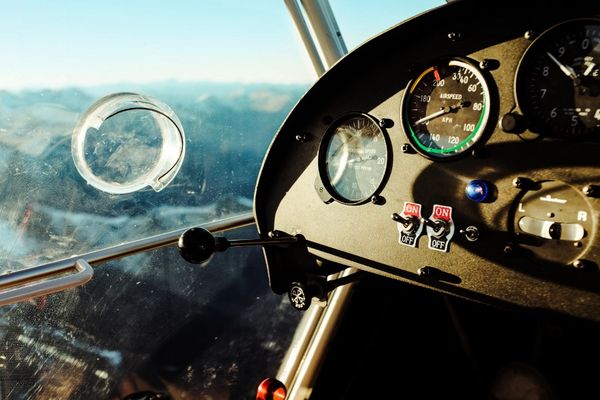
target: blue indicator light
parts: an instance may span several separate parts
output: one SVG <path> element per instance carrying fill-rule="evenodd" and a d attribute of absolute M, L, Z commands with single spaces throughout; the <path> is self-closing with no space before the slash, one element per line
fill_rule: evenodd
<path fill-rule="evenodd" d="M 465 194 L 467 197 L 469 199 L 476 202 L 482 202 L 486 201 L 489 197 L 490 191 L 490 185 L 487 181 L 483 180 L 471 180 L 467 185 L 465 189 Z"/>

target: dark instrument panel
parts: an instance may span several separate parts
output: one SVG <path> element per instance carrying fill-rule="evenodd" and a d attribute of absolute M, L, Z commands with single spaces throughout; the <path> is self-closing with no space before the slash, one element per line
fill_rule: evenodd
<path fill-rule="evenodd" d="M 457 1 L 422 14 L 371 39 L 338 62 L 309 91 L 285 120 L 265 157 L 255 193 L 255 214 L 261 236 L 273 231 L 302 236 L 303 244 L 292 248 L 264 248 L 271 286 L 276 293 L 285 293 L 294 281 L 309 285 L 345 265 L 482 302 L 536 308 L 600 321 L 600 230 L 600 4 L 579 0 L 560 5 L 550 2 L 491 2 Z"/>

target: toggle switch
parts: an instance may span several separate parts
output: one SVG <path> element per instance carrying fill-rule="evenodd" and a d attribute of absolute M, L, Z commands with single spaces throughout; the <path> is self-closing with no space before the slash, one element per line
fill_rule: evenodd
<path fill-rule="evenodd" d="M 454 234 L 455 227 L 452 217 L 452 207 L 443 205 L 434 204 L 432 213 L 429 219 L 422 218 L 421 221 L 427 228 L 427 233 L 429 240 L 429 248 L 433 250 L 444 252 L 448 251 L 450 242 Z"/>
<path fill-rule="evenodd" d="M 432 235 L 438 238 L 443 237 L 448 231 L 448 223 L 441 219 L 435 219 L 431 220 L 431 219 L 422 218 L 421 221 L 425 226 L 432 228 Z"/>
<path fill-rule="evenodd" d="M 407 202 L 405 200 L 402 212 L 400 214 L 396 213 L 392 213 L 392 219 L 397 222 L 397 227 L 399 235 L 399 239 L 398 240 L 400 244 L 411 247 L 417 247 L 418 239 L 423 229 L 423 225 L 420 223 L 421 217 L 421 205 L 417 203 Z"/>
<path fill-rule="evenodd" d="M 392 213 L 392 219 L 397 222 L 399 222 L 402 226 L 398 228 L 408 233 L 415 232 L 419 227 L 419 219 L 413 216 L 404 217 L 396 213 Z"/>

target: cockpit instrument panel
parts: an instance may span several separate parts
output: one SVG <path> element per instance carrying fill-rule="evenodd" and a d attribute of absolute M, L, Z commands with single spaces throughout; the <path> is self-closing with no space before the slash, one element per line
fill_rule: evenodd
<path fill-rule="evenodd" d="M 532 308 L 600 321 L 600 157 L 600 76 L 600 3 L 574 0 L 568 6 L 540 1 L 481 2 L 464 0 L 452 2 L 404 22 L 361 45 L 323 75 L 296 106 L 278 132 L 264 160 L 255 192 L 255 215 L 261 236 L 275 232 L 304 238 L 294 249 L 264 248 L 271 287 L 276 293 L 285 293 L 293 283 L 317 288 L 335 270 L 351 267 L 486 303 Z"/>

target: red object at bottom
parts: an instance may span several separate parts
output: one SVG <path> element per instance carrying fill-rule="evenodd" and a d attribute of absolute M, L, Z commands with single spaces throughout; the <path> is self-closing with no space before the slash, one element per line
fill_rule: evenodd
<path fill-rule="evenodd" d="M 260 383 L 257 390 L 256 400 L 285 400 L 287 394 L 287 390 L 284 384 L 278 380 L 274 378 L 267 378 Z"/>

